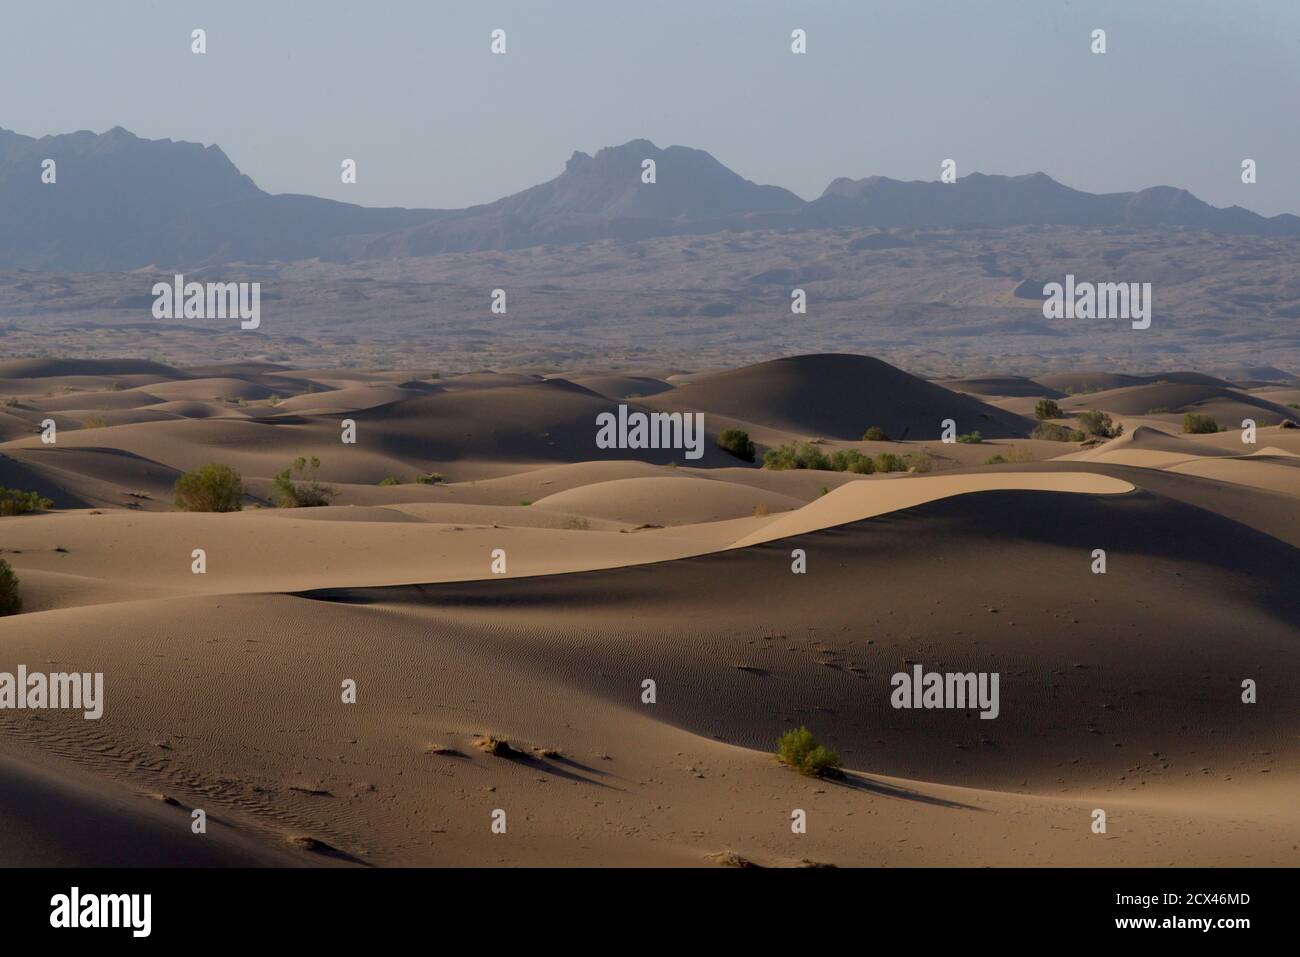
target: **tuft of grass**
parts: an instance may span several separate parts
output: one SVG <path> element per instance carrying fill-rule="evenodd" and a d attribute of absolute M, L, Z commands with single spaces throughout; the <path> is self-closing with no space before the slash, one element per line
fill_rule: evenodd
<path fill-rule="evenodd" d="M 889 441 L 889 437 L 884 429 L 878 426 L 873 425 L 866 429 L 862 437 L 862 441 Z"/>
<path fill-rule="evenodd" d="M 433 472 L 426 475 L 417 475 L 415 480 L 417 484 L 429 485 L 443 483 L 444 477 L 441 473 Z"/>
<path fill-rule="evenodd" d="M 801 727 L 788 731 L 779 738 L 777 744 L 777 756 L 784 763 L 809 776 L 822 777 L 838 777 L 842 775 L 838 753 L 819 744 L 812 733 L 805 727 Z"/>
<path fill-rule="evenodd" d="M 970 444 L 981 444 L 983 440 L 982 434 L 978 430 L 968 433 L 958 435 L 956 439 L 957 443 Z"/>
<path fill-rule="evenodd" d="M 505 758 L 517 757 L 521 753 L 511 746 L 507 740 L 488 735 L 475 741 L 475 747 L 493 756 Z"/>
<path fill-rule="evenodd" d="M 381 486 L 400 486 L 403 482 L 394 475 L 387 476 L 378 483 Z"/>

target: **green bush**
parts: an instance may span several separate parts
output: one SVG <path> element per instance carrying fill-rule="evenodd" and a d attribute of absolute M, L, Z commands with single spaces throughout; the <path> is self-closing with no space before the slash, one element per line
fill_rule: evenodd
<path fill-rule="evenodd" d="M 443 474 L 434 472 L 426 475 L 417 475 L 416 480 L 417 484 L 438 484 L 444 482 Z"/>
<path fill-rule="evenodd" d="M 803 469 L 831 471 L 845 471 L 861 474 L 871 474 L 875 472 L 905 472 L 915 467 L 917 471 L 928 471 L 931 464 L 928 454 L 915 457 L 882 452 L 873 458 L 853 449 L 839 449 L 828 455 L 811 442 L 786 444 L 766 451 L 762 467 L 772 470 Z"/>
<path fill-rule="evenodd" d="M 1037 419 L 1041 421 L 1047 419 L 1058 418 L 1062 416 L 1062 411 L 1058 403 L 1050 399 L 1041 399 L 1036 403 L 1035 410 L 1035 415 Z"/>
<path fill-rule="evenodd" d="M 767 450 L 764 456 L 763 467 L 771 470 L 804 469 L 830 470 L 829 460 L 814 444 L 806 443 L 791 443 Z"/>
<path fill-rule="evenodd" d="M 0 516 L 15 516 L 53 508 L 53 501 L 34 492 L 25 492 L 15 489 L 10 489 L 0 486 Z"/>
<path fill-rule="evenodd" d="M 210 463 L 197 470 L 184 473 L 174 484 L 175 505 L 178 509 L 194 512 L 232 512 L 241 510 L 244 487 L 240 473 L 231 467 L 220 463 Z"/>
<path fill-rule="evenodd" d="M 871 457 L 852 449 L 841 449 L 833 452 L 829 458 L 830 469 L 834 471 L 846 471 L 858 474 L 872 474 L 875 470 Z"/>
<path fill-rule="evenodd" d="M 1184 415 L 1183 426 L 1183 432 L 1191 434 L 1199 434 L 1216 433 L 1221 430 L 1216 420 L 1211 415 L 1194 413 L 1188 413 Z"/>
<path fill-rule="evenodd" d="M 1000 453 L 992 456 L 983 463 L 986 465 L 994 465 L 1005 464 L 1008 460 Z"/>
<path fill-rule="evenodd" d="M 1146 415 L 1151 415 L 1166 414 L 1170 412 L 1170 409 L 1166 407 L 1153 407 L 1146 410 Z"/>
<path fill-rule="evenodd" d="M 837 777 L 842 775 L 840 768 L 840 760 L 837 753 L 818 744 L 813 735 L 807 728 L 802 726 L 796 730 L 791 730 L 782 735 L 777 741 L 777 755 L 781 761 L 807 775 L 821 777 Z"/>
<path fill-rule="evenodd" d="M 335 492 L 332 488 L 321 484 L 317 479 L 321 461 L 313 456 L 310 460 L 303 457 L 297 458 L 291 467 L 274 476 L 273 485 L 275 496 L 275 504 L 279 507 L 315 507 L 328 505 Z M 296 481 L 294 475 L 299 477 Z"/>
<path fill-rule="evenodd" d="M 983 441 L 982 434 L 977 430 L 969 433 L 958 435 L 955 441 L 965 444 L 981 444 Z"/>
<path fill-rule="evenodd" d="M 397 486 L 403 484 L 396 476 L 389 475 L 379 482 L 379 486 Z"/>
<path fill-rule="evenodd" d="M 5 560 L 0 559 L 0 617 L 20 613 L 22 606 L 21 598 L 18 593 L 18 580 L 11 567 Z"/>
<path fill-rule="evenodd" d="M 879 472 L 905 472 L 909 470 L 909 464 L 907 458 L 891 453 L 879 453 L 874 460 L 874 471 Z"/>
<path fill-rule="evenodd" d="M 1122 426 L 1115 425 L 1109 415 L 1096 409 L 1078 414 L 1078 421 L 1084 432 L 1088 435 L 1106 438 L 1113 438 L 1119 436 L 1123 431 Z"/>
<path fill-rule="evenodd" d="M 863 433 L 862 441 L 888 441 L 889 439 L 885 430 L 878 426 L 871 426 Z"/>
<path fill-rule="evenodd" d="M 718 447 L 738 458 L 747 462 L 753 462 L 755 458 L 755 447 L 746 431 L 738 429 L 730 428 L 722 431 L 719 435 L 717 441 Z"/>
<path fill-rule="evenodd" d="M 1031 433 L 1031 438 L 1036 439 L 1063 442 L 1081 442 L 1085 440 L 1086 436 L 1083 432 L 1052 423 L 1042 422 Z"/>

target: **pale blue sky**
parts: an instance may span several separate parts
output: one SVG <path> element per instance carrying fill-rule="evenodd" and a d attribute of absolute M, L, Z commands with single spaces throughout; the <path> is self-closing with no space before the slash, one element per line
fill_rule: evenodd
<path fill-rule="evenodd" d="M 6 4 L 0 14 L 0 126 L 31 135 L 123 126 L 142 136 L 216 143 L 265 190 L 309 193 L 373 205 L 451 207 L 486 202 L 555 176 L 574 149 L 589 151 L 639 137 L 705 149 L 742 175 L 814 198 L 837 175 L 935 179 L 942 159 L 956 158 L 959 173 L 1044 171 L 1067 184 L 1099 193 L 1166 184 L 1186 187 L 1216 205 L 1240 204 L 1267 214 L 1300 211 L 1300 3 L 1295 0 L 896 0 L 681 0 L 525 0 L 521 2 L 422 0 L 279 0 L 45 0 Z M 342 186 L 337 173 L 344 156 L 359 161 L 359 184 Z M 506 28 L 511 51 L 503 58 L 489 53 L 489 32 Z M 795 26 L 808 30 L 809 54 L 791 55 L 788 36 Z M 209 52 L 201 58 L 188 52 L 193 27 L 208 30 Z M 1259 184 L 1240 184 L 1240 161 L 1258 160 Z M 1109 53 L 1090 54 L 1089 33 L 1107 29 Z"/>

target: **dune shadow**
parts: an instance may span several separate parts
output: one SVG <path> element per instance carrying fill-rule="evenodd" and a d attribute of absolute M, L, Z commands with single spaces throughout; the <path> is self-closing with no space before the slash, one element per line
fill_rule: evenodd
<path fill-rule="evenodd" d="M 824 778 L 829 783 L 853 790 L 863 791 L 881 796 L 952 809 L 983 811 L 983 809 L 975 806 L 932 796 L 911 789 L 889 784 L 869 778 L 857 772 L 845 772 L 842 778 Z"/>
<path fill-rule="evenodd" d="M 591 778 L 559 766 L 559 764 L 567 764 L 589 774 L 600 775 L 608 774 L 562 756 L 547 759 L 533 754 L 516 751 L 509 755 L 502 755 L 503 759 L 539 772 L 548 773 L 565 780 L 592 785 L 601 788 L 619 791 L 623 790 L 603 781 Z"/>

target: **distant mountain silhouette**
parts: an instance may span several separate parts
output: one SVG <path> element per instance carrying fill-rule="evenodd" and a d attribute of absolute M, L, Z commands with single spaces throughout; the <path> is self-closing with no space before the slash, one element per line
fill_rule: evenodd
<path fill-rule="evenodd" d="M 1265 235 L 1300 235 L 1300 217 L 1286 215 L 1267 218 L 1238 207 L 1216 209 L 1183 190 L 1161 186 L 1134 193 L 1090 194 L 1066 187 L 1042 173 L 1010 177 L 972 173 L 953 184 L 873 178 L 836 180 L 812 203 L 778 187 L 757 185 L 731 171 L 706 152 L 678 146 L 661 149 L 645 139 L 603 149 L 592 156 L 576 151 L 556 178 L 495 202 L 462 210 L 417 210 L 363 207 L 304 195 L 265 193 L 216 146 L 139 138 L 119 127 L 98 135 L 85 131 L 36 139 L 0 129 L 0 268 L 88 271 L 132 269 L 147 266 L 190 268 L 217 263 L 307 259 L 376 259 L 614 238 L 628 239 L 758 228 L 811 229 L 838 226 L 918 227 L 1043 225 L 1180 227 Z M 57 184 L 41 183 L 41 163 L 48 157 L 57 162 Z M 642 183 L 643 160 L 656 160 L 656 183 Z"/>
<path fill-rule="evenodd" d="M 366 208 L 307 196 L 265 194 L 216 147 L 168 140 L 145 140 L 119 127 L 98 135 L 85 131 L 36 139 L 0 129 L 0 267 L 83 271 L 124 270 L 151 264 L 180 267 L 227 261 L 293 260 L 326 254 L 337 240 L 354 234 L 387 232 L 430 218 L 428 211 Z M 42 162 L 47 158 L 56 161 L 56 184 L 41 182 Z"/>
<path fill-rule="evenodd" d="M 731 171 L 706 152 L 675 145 L 663 150 L 646 140 L 634 140 L 620 146 L 601 149 L 593 156 L 576 151 L 557 178 L 489 204 L 469 208 L 444 219 L 380 240 L 365 249 L 367 257 L 428 254 L 463 249 L 502 249 L 546 243 L 576 242 L 602 238 L 632 238 L 700 231 L 751 213 L 798 210 L 806 204 L 797 195 L 778 187 L 757 185 Z M 647 158 L 655 161 L 655 183 L 642 183 L 642 164 Z"/>
<path fill-rule="evenodd" d="M 806 205 L 799 218 L 808 225 L 847 225 L 899 227 L 983 225 L 1184 226 L 1215 231 L 1269 235 L 1300 235 L 1300 217 L 1285 215 L 1267 218 L 1236 206 L 1225 209 L 1210 206 L 1184 190 L 1160 185 L 1134 193 L 1093 194 L 1071 189 L 1040 173 L 1012 177 L 972 173 L 951 184 L 872 177 L 860 180 L 836 179 L 818 199 Z"/>

